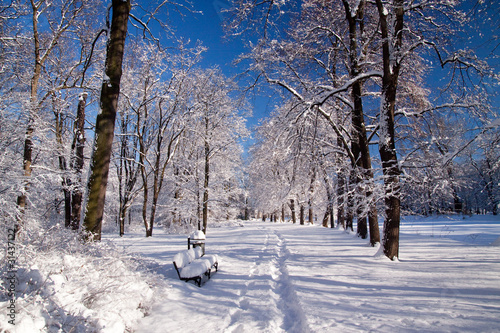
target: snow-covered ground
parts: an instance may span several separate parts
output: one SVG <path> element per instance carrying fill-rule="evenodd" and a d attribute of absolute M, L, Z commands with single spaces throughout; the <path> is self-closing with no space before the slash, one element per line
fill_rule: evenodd
<path fill-rule="evenodd" d="M 25 235 L 26 241 L 17 243 L 0 258 L 3 279 L 0 297 L 0 333 L 70 332 L 75 333 L 180 332 L 394 332 L 498 332 L 500 325 L 500 218 L 491 216 L 458 217 L 404 218 L 401 229 L 400 260 L 390 261 L 353 233 L 318 226 L 252 221 L 248 222 L 234 221 L 209 225 L 206 248 L 207 254 L 218 254 L 221 268 L 200 288 L 193 283 L 180 281 L 172 263 L 174 255 L 187 247 L 187 233 L 181 235 L 156 229 L 152 238 L 145 238 L 143 232 L 129 233 L 123 238 L 107 233 L 101 243 L 81 244 L 77 235 L 60 226 L 44 229 Z M 10 251 L 15 251 L 15 272 L 9 272 Z M 15 299 L 8 295 L 9 289 L 16 289 Z M 15 325 L 8 323 L 15 317 Z"/>
<path fill-rule="evenodd" d="M 219 254 L 221 268 L 201 288 L 179 280 L 172 264 L 173 255 L 187 247 L 187 235 L 173 235 L 157 231 L 153 238 L 145 239 L 142 234 L 129 234 L 122 238 L 110 237 L 117 244 L 124 247 L 128 253 L 140 253 L 149 269 L 164 276 L 165 283 L 156 287 L 156 302 L 147 316 L 137 322 L 134 328 L 136 332 L 435 332 L 498 332 L 500 325 L 500 218 L 490 216 L 473 217 L 404 218 L 401 231 L 400 259 L 393 262 L 378 254 L 378 248 L 370 248 L 367 242 L 341 230 L 320 227 L 255 221 L 227 223 L 220 227 L 213 226 L 208 230 L 206 252 Z"/>

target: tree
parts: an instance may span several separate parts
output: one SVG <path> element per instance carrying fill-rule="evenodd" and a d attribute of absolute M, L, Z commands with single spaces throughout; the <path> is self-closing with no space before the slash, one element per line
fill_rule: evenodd
<path fill-rule="evenodd" d="M 424 1 L 417 3 L 403 0 L 367 2 L 361 1 L 324 2 L 311 0 L 303 2 L 300 10 L 285 2 L 239 0 L 233 8 L 232 30 L 238 35 L 251 26 L 264 26 L 262 37 L 258 43 L 253 43 L 249 57 L 255 66 L 250 68 L 269 83 L 289 92 L 293 99 L 320 115 L 332 128 L 351 162 L 348 186 L 346 221 L 350 225 L 354 211 L 362 221 L 369 207 L 374 208 L 377 198 L 383 199 L 385 206 L 385 216 L 383 246 L 385 255 L 391 259 L 398 257 L 401 195 L 399 152 L 412 144 L 397 136 L 396 125 L 405 125 L 420 117 L 445 109 L 462 109 L 483 118 L 477 111 L 481 108 L 469 98 L 475 94 L 485 95 L 480 91 L 481 79 L 474 81 L 471 77 L 494 78 L 483 63 L 468 50 L 448 51 L 456 47 L 442 35 L 457 31 L 467 21 L 465 15 L 456 9 L 457 4 L 446 1 Z M 436 55 L 440 66 L 451 65 L 454 84 L 462 84 L 459 94 L 449 93 L 449 100 L 443 105 L 431 105 L 428 92 L 423 87 L 423 78 L 427 69 L 424 57 Z M 374 196 L 376 188 L 372 178 L 368 146 L 369 139 L 377 136 L 384 183 L 384 195 Z M 340 102 L 350 109 L 352 130 L 350 136 L 347 129 L 334 120 L 337 116 L 331 112 L 332 101 Z M 373 97 L 381 100 L 378 112 L 365 117 L 363 105 L 364 100 L 373 104 Z M 440 157 L 447 166 L 471 141 L 465 139 L 464 146 L 453 152 L 445 152 Z M 363 122 L 369 119 L 377 120 L 372 125 L 373 132 L 369 135 Z M 283 24 L 292 21 L 293 30 L 282 29 Z M 296 16 L 284 16 L 284 6 Z M 476 138 L 485 131 L 476 130 Z M 371 216 L 375 219 L 376 211 L 372 210 Z M 249 24 L 245 26 L 240 23 L 245 20 Z M 343 108 L 333 107 L 337 112 Z M 448 172 L 448 178 L 454 176 Z"/>
<path fill-rule="evenodd" d="M 365 9 L 365 2 L 361 1 L 357 7 L 352 8 L 347 0 L 340 3 L 325 3 L 321 1 L 307 1 L 302 6 L 299 19 L 293 22 L 294 29 L 275 32 L 276 36 L 279 40 L 266 36 L 253 49 L 250 57 L 255 64 L 254 68 L 270 83 L 288 91 L 297 100 L 309 109 L 315 112 L 331 126 L 338 139 L 350 158 L 352 171 L 350 185 L 357 193 L 348 196 L 349 201 L 347 214 L 350 224 L 354 215 L 353 210 L 357 213 L 360 235 L 366 238 L 366 217 L 370 222 L 370 241 L 373 246 L 379 241 L 376 201 L 373 197 L 373 176 L 363 109 L 363 82 L 372 78 L 379 77 L 380 73 L 369 66 L 373 61 L 373 40 L 377 34 L 376 25 L 373 21 L 373 10 L 369 11 Z M 341 113 L 344 107 L 350 108 L 352 134 L 333 120 L 338 117 L 335 113 Z M 258 12 L 256 3 L 246 1 L 245 11 L 252 7 Z M 273 3 L 260 4 L 269 7 L 272 13 Z M 265 18 L 267 24 L 273 20 L 270 15 Z M 330 107 L 337 102 L 344 104 Z M 338 14 L 344 12 L 344 16 Z"/>
<path fill-rule="evenodd" d="M 376 0 L 377 8 L 379 13 L 382 44 L 383 76 L 382 80 L 379 134 L 379 149 L 384 177 L 385 199 L 385 215 L 383 245 L 385 255 L 391 259 L 399 256 L 400 198 L 400 189 L 399 178 L 400 172 L 395 144 L 395 119 L 394 119 L 398 81 L 401 68 L 401 62 L 397 60 L 397 55 L 401 54 L 402 50 L 404 22 L 404 0 L 396 0 L 392 1 L 392 6 L 389 11 L 381 0 Z"/>
<path fill-rule="evenodd" d="M 131 5 L 129 1 L 112 0 L 112 19 L 109 34 L 107 49 L 105 77 L 101 88 L 100 111 L 96 119 L 95 141 L 91 164 L 91 173 L 88 185 L 88 199 L 84 223 L 85 230 L 90 233 L 86 238 L 90 240 L 100 240 L 106 190 L 114 133 L 115 121 L 117 110 L 118 99 L 120 91 L 120 83 L 122 72 L 122 66 L 128 20 Z"/>
<path fill-rule="evenodd" d="M 429 2 L 425 1 L 417 5 L 403 0 L 396 0 L 388 2 L 377 0 L 376 4 L 380 20 L 381 44 L 381 58 L 383 70 L 379 124 L 379 149 L 384 177 L 386 219 L 384 225 L 384 252 L 389 259 L 398 258 L 400 213 L 401 207 L 400 165 L 398 158 L 396 143 L 396 134 L 397 114 L 403 115 L 403 119 L 449 109 L 465 110 L 466 117 L 477 114 L 481 120 L 490 115 L 486 101 L 483 106 L 476 102 L 477 96 L 485 96 L 480 83 L 485 77 L 493 78 L 486 64 L 478 59 L 469 49 L 457 49 L 441 37 L 454 32 L 468 22 L 465 15 L 456 9 L 456 4 L 445 1 Z M 436 56 L 441 67 L 450 66 L 453 74 L 447 88 L 443 90 L 449 101 L 442 105 L 429 106 L 425 103 L 414 103 L 415 111 L 407 113 L 404 107 L 405 100 L 400 87 L 418 82 L 423 73 L 419 69 L 424 62 L 422 58 L 427 50 L 432 50 Z M 487 125 L 483 130 L 477 131 L 478 135 L 472 140 L 466 140 L 466 144 L 452 152 L 441 151 L 444 166 L 448 166 L 457 155 L 488 128 Z M 457 88 L 459 99 L 450 87 Z M 415 96 L 422 96 L 417 88 Z M 448 177 L 452 176 L 448 168 Z M 458 199 L 455 193 L 454 202 Z M 479 76 L 478 82 L 473 82 Z M 398 112 L 398 103 L 401 112 Z"/>
<path fill-rule="evenodd" d="M 196 107 L 197 117 L 197 126 L 191 129 L 199 139 L 203 152 L 199 155 L 203 157 L 202 213 L 202 230 L 206 234 L 208 224 L 210 192 L 217 193 L 215 189 L 221 190 L 225 188 L 232 175 L 231 169 L 235 167 L 240 158 L 237 154 L 242 151 L 237 141 L 247 135 L 244 121 L 239 113 L 237 102 L 229 95 L 235 90 L 234 83 L 222 75 L 219 69 L 214 68 L 203 71 L 196 72 L 196 79 L 195 90 L 193 95 Z M 222 176 L 222 179 L 214 179 L 214 175 Z"/>
<path fill-rule="evenodd" d="M 85 108 L 88 94 L 84 92 L 85 93 L 80 94 L 76 119 L 74 125 L 74 131 L 73 142 L 71 148 L 72 152 L 71 159 L 71 167 L 76 174 L 76 184 L 73 189 L 71 199 L 71 212 L 70 227 L 74 230 L 78 230 L 80 225 L 82 204 L 83 200 L 83 194 L 82 173 L 84 165 L 84 148 L 86 140 L 85 135 Z"/>
<path fill-rule="evenodd" d="M 19 216 L 17 203 L 12 198 L 18 196 L 23 190 L 24 186 L 19 179 L 19 169 L 13 168 L 12 165 L 22 165 L 22 156 L 18 153 L 23 150 L 20 142 L 24 136 L 22 129 L 24 125 L 18 114 L 22 107 L 21 101 L 25 99 L 23 92 L 25 88 L 17 78 L 16 80 L 14 73 L 18 73 L 18 77 L 23 77 L 18 59 L 23 48 L 23 39 L 14 38 L 23 28 L 18 24 L 12 24 L 23 15 L 23 8 L 15 2 L 0 4 L 0 47 L 0 61 L 2 65 L 0 69 L 0 188 L 0 213 L 17 224 Z"/>
<path fill-rule="evenodd" d="M 85 52 L 76 60 L 63 54 L 62 50 L 66 47 L 78 47 L 78 43 L 83 42 L 85 34 L 91 33 L 91 30 L 85 29 L 78 31 L 74 27 L 88 20 L 92 21 L 92 16 L 96 3 L 91 1 L 85 3 L 71 0 L 64 0 L 53 2 L 41 1 L 32 1 L 26 6 L 11 3 L 11 9 L 17 6 L 18 15 L 12 22 L 23 19 L 25 14 L 30 16 L 28 20 L 31 24 L 31 31 L 25 34 L 26 40 L 33 44 L 28 58 L 33 60 L 33 65 L 31 69 L 29 84 L 21 89 L 28 89 L 29 102 L 25 103 L 23 112 L 26 116 L 26 130 L 24 138 L 23 163 L 24 184 L 20 194 L 17 199 L 19 213 L 17 219 L 18 223 L 22 226 L 32 180 L 32 168 L 35 143 L 34 140 L 37 124 L 43 117 L 43 112 L 46 102 L 59 91 L 79 86 L 79 78 L 85 57 Z M 56 65 L 60 79 L 58 82 L 51 81 L 50 74 L 54 72 Z M 23 32 L 16 36 L 12 36 L 12 40 L 20 40 Z M 63 58 L 69 60 L 68 63 L 62 64 L 57 60 Z M 27 46 L 19 42 L 18 52 Z M 20 74 L 21 65 L 16 73 Z M 15 80 L 24 76 L 19 75 Z M 21 66 L 26 68 L 25 63 Z"/>

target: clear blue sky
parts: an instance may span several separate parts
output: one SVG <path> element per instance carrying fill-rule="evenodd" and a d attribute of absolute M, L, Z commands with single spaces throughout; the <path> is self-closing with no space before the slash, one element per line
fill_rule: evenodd
<path fill-rule="evenodd" d="M 239 38 L 229 40 L 224 37 L 224 32 L 222 28 L 223 19 L 227 14 L 223 12 L 223 9 L 228 9 L 230 5 L 229 1 L 225 0 L 198 0 L 193 2 L 193 8 L 196 13 L 186 13 L 182 19 L 179 15 L 172 14 L 172 25 L 176 32 L 176 36 L 191 40 L 192 43 L 199 41 L 209 49 L 203 54 L 203 59 L 200 65 L 204 67 L 218 66 L 226 76 L 233 77 L 244 71 L 244 68 L 235 66 L 233 62 L 238 56 L 245 52 L 245 42 Z M 248 118 L 248 126 L 250 128 L 258 124 L 259 119 L 267 116 L 272 109 L 273 105 L 271 99 L 261 95 L 257 96 L 249 95 L 249 101 L 253 107 L 253 116 Z"/>
<path fill-rule="evenodd" d="M 239 68 L 232 63 L 236 58 L 245 51 L 245 47 L 246 41 L 237 38 L 230 40 L 225 40 L 222 25 L 224 17 L 229 14 L 222 12 L 230 7 L 230 1 L 226 0 L 193 0 L 193 7 L 195 13 L 189 13 L 182 11 L 185 15 L 181 20 L 179 13 L 171 13 L 172 26 L 175 30 L 176 35 L 190 40 L 194 43 L 199 40 L 209 49 L 204 53 L 201 67 L 219 66 L 226 76 L 231 77 L 240 73 L 245 69 L 241 67 Z M 468 41 L 475 50 L 482 56 L 486 55 L 484 51 L 480 50 L 481 47 L 489 47 L 488 51 L 491 52 L 491 44 L 486 46 L 483 40 L 487 40 L 491 35 L 492 25 L 498 24 L 498 20 L 485 19 L 478 29 L 474 29 L 468 36 L 464 36 L 463 43 Z M 253 116 L 247 120 L 250 128 L 258 124 L 258 120 L 268 115 L 272 109 L 274 103 L 272 99 L 261 94 L 255 97 L 249 99 L 253 106 Z M 495 8 L 499 0 L 485 0 L 491 2 L 490 6 L 486 10 L 490 11 L 492 7 Z M 498 68 L 498 61 L 495 63 L 490 63 Z M 500 48 L 494 53 L 500 53 Z M 440 78 L 431 78 L 431 82 L 436 79 Z"/>

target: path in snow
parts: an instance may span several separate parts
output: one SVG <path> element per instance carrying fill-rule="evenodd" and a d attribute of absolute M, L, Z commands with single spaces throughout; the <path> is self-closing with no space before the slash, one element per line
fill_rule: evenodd
<path fill-rule="evenodd" d="M 237 306 L 230 310 L 229 326 L 225 330 L 229 332 L 240 332 L 249 329 L 248 323 L 255 323 L 255 330 L 277 332 L 283 329 L 287 331 L 307 332 L 307 322 L 302 314 L 302 309 L 297 304 L 295 294 L 289 278 L 286 266 L 286 245 L 277 232 L 271 232 L 271 228 L 258 227 L 256 236 L 264 238 L 264 243 L 248 272 L 248 277 L 243 289 L 237 293 L 239 297 L 235 302 Z"/>
<path fill-rule="evenodd" d="M 186 242 L 184 236 L 159 234 L 147 240 L 133 237 L 117 240 L 133 251 L 141 252 L 158 263 L 149 265 L 157 272 L 163 274 L 171 285 L 166 291 L 164 298 L 153 310 L 151 316 L 145 318 L 138 327 L 137 332 L 164 332 L 163 328 L 168 327 L 168 332 L 195 332 L 201 330 L 211 332 L 308 332 L 307 320 L 299 303 L 291 280 L 288 274 L 286 241 L 280 233 L 266 225 L 224 228 L 216 228 L 209 230 L 206 250 L 207 254 L 216 252 L 220 258 L 220 270 L 200 288 L 191 283 L 180 282 L 170 260 L 176 252 L 184 249 Z"/>
<path fill-rule="evenodd" d="M 453 225 L 446 225 L 447 233 L 437 237 L 435 230 L 446 230 L 438 223 L 433 224 L 431 234 L 420 224 L 402 226 L 400 261 L 394 262 L 375 256 L 377 249 L 367 246 L 367 242 L 345 232 L 320 227 L 256 222 L 247 222 L 240 227 L 232 226 L 208 229 L 206 252 L 219 254 L 221 268 L 201 288 L 179 280 L 172 264 L 173 255 L 186 247 L 186 236 L 158 234 L 146 240 L 142 235 L 129 236 L 116 240 L 130 251 L 142 253 L 150 263 L 151 269 L 163 275 L 169 286 L 162 288 L 163 293 L 150 314 L 138 323 L 136 332 L 252 332 L 355 332 L 374 331 L 423 332 L 467 331 L 496 332 L 500 326 L 500 247 L 462 242 L 451 238 L 470 239 L 448 231 L 453 229 Z M 493 239 L 500 235 L 500 221 L 495 224 L 471 224 L 470 234 L 477 233 L 479 227 Z M 467 234 L 465 223 L 460 221 L 460 234 Z"/>

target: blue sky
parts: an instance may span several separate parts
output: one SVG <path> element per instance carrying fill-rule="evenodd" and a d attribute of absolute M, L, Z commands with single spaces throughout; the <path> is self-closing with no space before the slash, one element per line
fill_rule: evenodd
<path fill-rule="evenodd" d="M 233 62 L 237 57 L 245 51 L 245 47 L 246 41 L 241 40 L 241 37 L 228 40 L 224 38 L 224 33 L 222 27 L 223 20 L 228 14 L 222 11 L 230 7 L 230 1 L 226 0 L 196 0 L 192 2 L 195 13 L 182 12 L 185 14 L 183 18 L 177 13 L 171 13 L 171 23 L 175 31 L 176 36 L 191 40 L 193 44 L 199 40 L 209 49 L 204 53 L 201 67 L 219 66 L 225 75 L 232 77 L 242 72 L 244 68 L 235 66 Z M 479 29 L 469 29 L 471 33 L 467 36 L 463 36 L 461 43 L 469 43 L 482 56 L 487 54 L 478 48 L 486 46 L 481 39 L 487 39 L 491 34 L 491 27 L 499 22 L 486 19 L 480 25 Z M 253 116 L 248 119 L 248 124 L 250 128 L 258 124 L 258 120 L 268 115 L 272 109 L 275 102 L 270 98 L 261 94 L 254 97 L 250 96 L 249 100 L 253 107 Z M 431 77 L 427 83 L 433 85 L 432 82 L 441 79 L 438 77 Z M 486 0 L 491 2 L 491 6 L 484 10 L 490 10 L 498 0 Z M 496 49 L 496 54 L 500 53 L 500 49 Z M 492 65 L 498 66 L 498 61 Z M 494 89 L 499 87 L 491 87 Z"/>
<path fill-rule="evenodd" d="M 199 41 L 209 49 L 203 55 L 203 59 L 200 64 L 203 67 L 219 66 L 219 67 L 227 77 L 234 77 L 242 72 L 244 68 L 235 66 L 233 62 L 238 56 L 245 52 L 245 42 L 240 38 L 235 38 L 229 39 L 224 38 L 224 32 L 222 26 L 223 20 L 226 14 L 222 11 L 229 8 L 230 2 L 226 0 L 198 0 L 193 2 L 193 8 L 196 13 L 186 13 L 182 19 L 179 15 L 172 15 L 172 25 L 175 30 L 177 36 L 190 39 L 192 43 Z M 263 95 L 254 96 L 250 95 L 248 100 L 253 107 L 253 115 L 248 118 L 248 126 L 251 128 L 257 125 L 259 120 L 269 114 L 273 107 L 273 100 Z"/>

